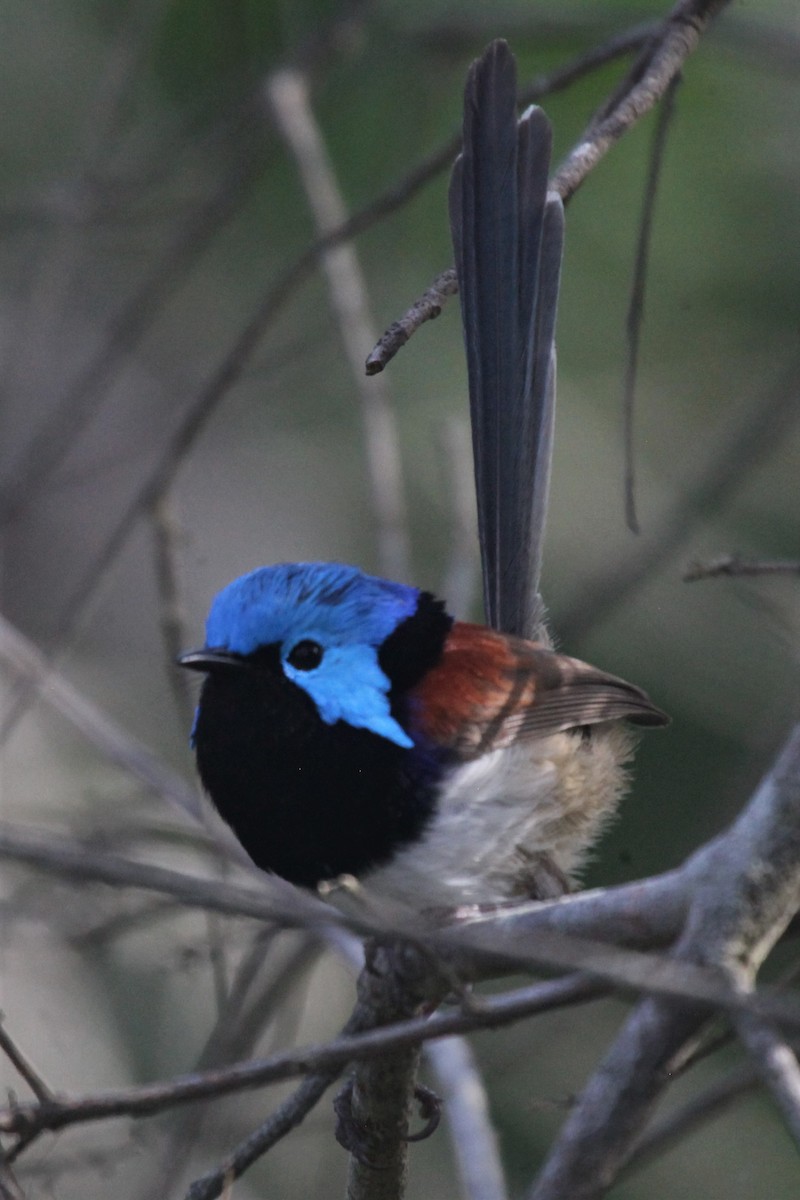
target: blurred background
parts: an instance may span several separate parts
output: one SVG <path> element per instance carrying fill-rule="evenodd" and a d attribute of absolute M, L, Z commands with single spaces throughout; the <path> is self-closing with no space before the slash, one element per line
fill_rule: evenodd
<path fill-rule="evenodd" d="M 192 702 L 171 662 L 177 646 L 199 645 L 211 596 L 239 572 L 280 560 L 340 559 L 450 595 L 460 615 L 480 618 L 477 546 L 471 531 L 466 386 L 457 301 L 418 333 L 377 381 L 355 376 L 325 275 L 313 261 L 291 273 L 319 232 L 297 164 L 272 110 L 277 69 L 298 66 L 347 214 L 368 209 L 457 133 L 466 66 L 492 37 L 507 36 L 518 57 L 521 86 L 622 31 L 665 14 L 658 2 L 337 2 L 333 0 L 6 0 L 0 11 L 0 302 L 2 614 L 80 693 L 194 787 L 188 739 Z M 654 114 L 614 148 L 569 204 L 559 329 L 559 412 L 544 586 L 562 648 L 641 684 L 674 718 L 670 729 L 642 740 L 631 795 L 588 866 L 587 884 L 613 883 L 670 868 L 735 817 L 798 715 L 798 578 L 682 580 L 689 564 L 733 553 L 760 559 L 798 558 L 798 254 L 800 20 L 786 0 L 758 0 L 726 10 L 687 64 L 667 145 L 655 210 L 635 424 L 639 536 L 624 525 L 622 408 L 626 319 Z M 247 920 L 212 918 L 140 892 L 75 883 L 0 859 L 0 1003 L 9 1029 L 55 1088 L 80 1092 L 163 1077 L 195 1066 L 217 1021 L 231 1034 L 214 1061 L 333 1035 L 347 1015 L 354 988 L 346 963 L 296 934 L 265 934 Z M 130 857 L 205 874 L 221 869 L 205 833 L 110 761 L 11 668 L 4 652 L 0 819 Z M 176 1197 L 268 1113 L 283 1093 L 271 1088 L 173 1117 L 96 1125 L 42 1139 L 18 1169 L 30 1197 Z M 612 1001 L 474 1038 L 513 1189 L 522 1190 L 581 1084 L 626 1011 Z M 796 1196 L 798 1159 L 769 1103 L 751 1094 L 654 1165 L 616 1186 L 613 1197 Z M 446 220 L 447 172 L 442 170 L 354 241 L 376 334 L 397 318 L 452 259 Z M 326 1099 L 304 1125 L 236 1186 L 236 1197 L 340 1195 L 346 1166 Z M 626 68 L 622 58 L 543 100 L 554 125 L 557 163 Z M 459 1195 L 445 1133 L 413 1149 L 411 1195 Z M 669 1095 L 673 1105 L 723 1072 L 733 1059 L 714 1057 Z M 26 1090 L 3 1060 L 0 1080 L 21 1095 Z"/>

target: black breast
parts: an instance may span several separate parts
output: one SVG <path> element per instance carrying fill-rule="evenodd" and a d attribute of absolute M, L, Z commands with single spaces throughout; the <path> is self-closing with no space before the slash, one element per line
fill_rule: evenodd
<path fill-rule="evenodd" d="M 389 859 L 395 849 L 419 837 L 432 813 L 440 763 L 431 749 L 406 749 L 370 732 L 340 722 L 330 725 L 322 721 L 310 696 L 283 675 L 276 646 L 263 648 L 241 667 L 227 667 L 210 672 L 202 688 L 195 731 L 195 743 L 199 772 L 210 797 L 257 865 L 300 885 L 313 886 L 323 879 L 347 873 L 358 876 Z M 392 697 L 395 716 L 403 712 L 402 696 Z"/>

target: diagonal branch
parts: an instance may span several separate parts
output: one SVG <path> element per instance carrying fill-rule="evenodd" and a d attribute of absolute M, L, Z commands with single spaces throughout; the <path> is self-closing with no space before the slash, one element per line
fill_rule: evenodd
<path fill-rule="evenodd" d="M 591 121 L 581 138 L 558 168 L 550 181 L 550 188 L 558 193 L 566 203 L 610 149 L 626 133 L 660 100 L 688 57 L 696 49 L 702 35 L 711 21 L 730 0 L 679 0 L 671 12 L 648 38 L 640 55 L 625 78 Z M 402 318 L 391 327 L 397 335 L 384 334 L 367 359 L 367 372 L 372 373 L 382 370 L 423 322 L 440 314 L 441 305 L 422 304 L 418 300 Z M 449 289 L 441 291 L 442 300 L 458 288 L 451 289 L 454 273 L 452 277 L 446 272 Z"/>
<path fill-rule="evenodd" d="M 702 963 L 717 970 L 719 978 L 729 974 L 748 983 L 800 904 L 800 728 L 796 726 L 776 764 L 725 838 L 719 839 L 706 861 L 704 873 L 697 880 L 686 929 L 675 950 L 676 964 Z M 571 1200 L 597 1200 L 613 1182 L 681 1057 L 684 1045 L 705 1020 L 708 1011 L 693 1004 L 678 1004 L 653 995 L 640 1003 L 579 1098 L 530 1194 L 532 1200 L 555 1200 L 568 1194 Z M 597 1112 L 604 1113 L 604 1121 L 597 1122 Z"/>

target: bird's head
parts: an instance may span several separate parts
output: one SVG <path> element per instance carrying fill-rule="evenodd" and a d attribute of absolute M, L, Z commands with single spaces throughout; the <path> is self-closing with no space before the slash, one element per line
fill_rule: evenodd
<path fill-rule="evenodd" d="M 389 665 L 398 658 L 398 632 L 407 627 L 411 635 L 422 597 L 433 600 L 418 589 L 365 574 L 356 567 L 332 563 L 298 563 L 262 567 L 233 581 L 214 598 L 206 624 L 206 647 L 181 656 L 182 666 L 206 672 L 272 668 L 309 695 L 324 723 L 333 724 L 340 720 L 354 727 L 366 729 L 408 749 L 413 741 L 392 715 L 389 694 L 396 681 Z M 433 603 L 444 633 L 450 623 L 437 601 Z"/>

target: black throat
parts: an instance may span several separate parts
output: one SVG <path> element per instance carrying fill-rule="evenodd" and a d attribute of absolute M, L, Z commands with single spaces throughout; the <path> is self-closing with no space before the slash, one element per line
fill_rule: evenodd
<path fill-rule="evenodd" d="M 434 810 L 436 789 L 445 762 L 433 747 L 418 743 L 409 750 L 373 733 L 339 721 L 331 726 L 322 720 L 311 697 L 283 674 L 278 645 L 262 647 L 236 667 L 227 666 L 210 671 L 202 687 L 194 736 L 199 772 L 211 799 L 257 865 L 305 887 L 345 873 L 360 876 L 390 859 L 396 850 L 420 837 Z M 404 621 L 380 647 L 378 663 L 391 681 L 390 701 L 393 717 L 408 730 L 408 691 L 439 658 L 452 621 L 432 595 L 422 592 L 416 614 Z"/>

